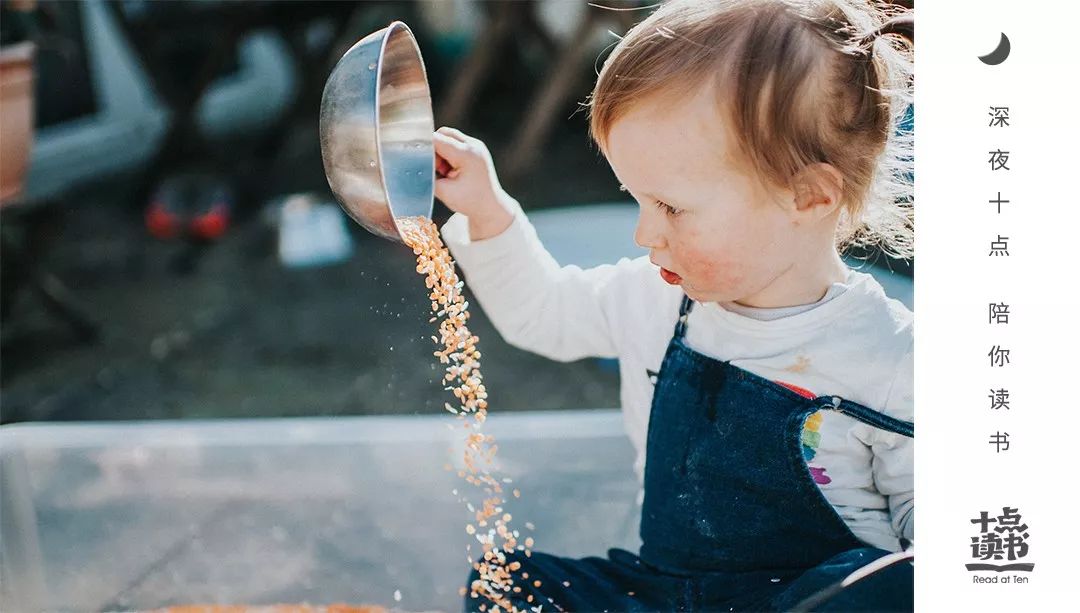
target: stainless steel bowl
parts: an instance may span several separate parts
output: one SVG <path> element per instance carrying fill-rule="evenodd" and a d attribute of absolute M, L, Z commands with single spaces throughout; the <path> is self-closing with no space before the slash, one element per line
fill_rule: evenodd
<path fill-rule="evenodd" d="M 320 143 L 325 173 L 330 186 L 343 209 L 357 222 L 376 235 L 404 243 L 396 219 L 416 216 L 431 217 L 433 204 L 435 168 L 433 140 L 434 125 L 431 98 L 422 57 L 411 30 L 403 22 L 396 22 L 361 39 L 343 55 L 328 78 L 322 97 L 320 116 Z"/>

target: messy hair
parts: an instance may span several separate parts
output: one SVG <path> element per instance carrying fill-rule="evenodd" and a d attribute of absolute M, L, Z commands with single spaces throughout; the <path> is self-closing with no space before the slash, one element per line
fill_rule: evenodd
<path fill-rule="evenodd" d="M 669 0 L 626 33 L 605 61 L 588 102 L 590 135 L 604 153 L 611 128 L 638 101 L 655 95 L 682 96 L 704 83 L 715 87 L 718 107 L 726 113 L 742 157 L 759 179 L 787 189 L 794 174 L 806 165 L 823 162 L 834 166 L 844 178 L 836 246 L 841 252 L 851 246 L 874 247 L 897 259 L 913 258 L 913 134 L 902 125 L 912 100 L 913 60 L 913 23 L 910 10 L 876 0 Z"/>

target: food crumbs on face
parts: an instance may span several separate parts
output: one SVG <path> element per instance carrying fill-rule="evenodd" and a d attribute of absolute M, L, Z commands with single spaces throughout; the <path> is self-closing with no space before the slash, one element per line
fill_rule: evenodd
<path fill-rule="evenodd" d="M 509 528 L 511 514 L 503 512 L 502 483 L 512 483 L 510 478 L 497 479 L 491 475 L 498 446 L 491 435 L 484 436 L 479 432 L 487 417 L 488 395 L 480 370 L 479 337 L 469 331 L 466 322 L 470 317 L 469 304 L 462 296 L 464 282 L 458 278 L 449 252 L 441 240 L 437 226 L 430 218 L 422 217 L 395 218 L 404 242 L 412 249 L 417 261 L 416 272 L 425 276 L 425 287 L 431 290 L 428 296 L 434 315 L 428 323 L 438 322 L 439 336 L 431 336 L 434 344 L 443 348 L 432 353 L 447 369 L 442 381 L 443 389 L 452 392 L 458 404 L 444 403 L 445 410 L 455 416 L 471 434 L 466 437 L 464 449 L 464 470 L 457 470 L 458 477 L 483 490 L 486 495 L 479 509 L 467 504 L 478 526 L 484 529 L 491 520 L 495 526 L 486 533 L 478 533 L 473 524 L 466 525 L 466 532 L 482 544 L 484 552 L 482 561 L 469 562 L 481 578 L 459 592 L 463 595 L 467 590 L 473 598 L 485 597 L 491 604 L 491 612 L 505 610 L 520 613 L 504 596 L 508 592 L 520 593 L 509 572 L 520 569 L 520 562 L 507 563 L 505 552 L 515 551 L 518 533 Z M 520 499 L 520 491 L 515 489 L 512 496 Z M 503 539 L 501 546 L 496 544 L 496 536 Z M 488 605 L 483 603 L 479 610 L 486 610 Z M 525 523 L 530 530 L 534 529 L 532 523 Z M 525 550 L 526 557 L 531 557 L 531 551 Z M 448 463 L 444 468 L 449 471 L 451 467 Z M 532 538 L 526 542 L 532 546 Z"/>

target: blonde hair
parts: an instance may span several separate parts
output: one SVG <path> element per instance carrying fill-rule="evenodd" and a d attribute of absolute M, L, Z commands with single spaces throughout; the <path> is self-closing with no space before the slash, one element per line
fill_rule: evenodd
<path fill-rule="evenodd" d="M 909 259 L 913 254 L 912 133 L 898 129 L 912 100 L 913 30 L 910 10 L 871 0 L 669 0 L 625 34 L 604 63 L 588 102 L 591 137 L 604 152 L 611 127 L 638 101 L 653 95 L 681 96 L 705 82 L 717 86 L 719 108 L 726 109 L 742 156 L 759 178 L 787 188 L 794 174 L 808 164 L 823 162 L 834 166 L 844 178 L 836 245 L 841 252 L 849 246 L 880 247 L 888 256 Z"/>

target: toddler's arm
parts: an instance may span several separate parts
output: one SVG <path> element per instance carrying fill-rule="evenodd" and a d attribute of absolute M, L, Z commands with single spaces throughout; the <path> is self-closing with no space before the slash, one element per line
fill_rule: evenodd
<path fill-rule="evenodd" d="M 436 195 L 455 213 L 442 228 L 443 239 L 466 278 L 468 286 L 497 330 L 508 343 L 555 360 L 570 361 L 586 357 L 617 357 L 616 339 L 611 319 L 618 292 L 641 262 L 626 259 L 615 265 L 605 265 L 583 270 L 576 266 L 561 267 L 543 246 L 518 202 L 500 187 L 488 149 L 478 140 L 448 128 L 441 128 L 434 136 L 441 178 L 436 181 Z"/>
<path fill-rule="evenodd" d="M 879 492 L 887 496 L 893 530 L 910 541 L 914 541 L 914 440 L 905 436 L 879 430 L 871 446 L 873 454 L 872 468 L 875 484 Z M 898 367 L 898 372 L 886 401 L 885 412 L 896 418 L 913 422 L 914 413 L 913 390 L 913 344 L 902 359 Z"/>

